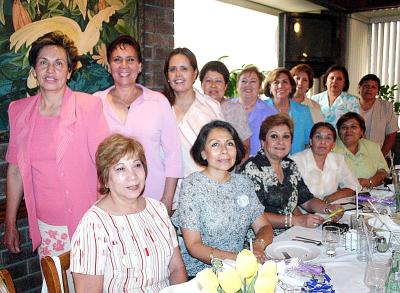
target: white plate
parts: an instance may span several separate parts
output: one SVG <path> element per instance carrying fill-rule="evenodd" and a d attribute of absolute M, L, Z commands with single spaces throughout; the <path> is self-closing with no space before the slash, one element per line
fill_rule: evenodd
<path fill-rule="evenodd" d="M 314 259 L 320 255 L 320 250 L 317 246 L 313 244 L 296 241 L 278 241 L 280 242 L 275 242 L 269 245 L 265 250 L 266 255 L 273 259 L 286 259 L 281 252 L 286 252 L 292 257 L 296 257 L 301 260 L 306 261 Z"/>
<path fill-rule="evenodd" d="M 393 196 L 393 192 L 388 190 L 377 190 L 373 189 L 369 191 L 369 192 L 372 197 L 379 198 L 381 199 Z"/>

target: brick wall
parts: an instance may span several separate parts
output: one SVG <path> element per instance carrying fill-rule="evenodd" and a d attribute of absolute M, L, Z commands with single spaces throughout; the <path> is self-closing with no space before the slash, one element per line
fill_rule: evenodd
<path fill-rule="evenodd" d="M 163 85 L 162 70 L 165 58 L 174 45 L 174 30 L 173 26 L 174 16 L 174 0 L 138 0 L 139 5 L 140 21 L 143 31 L 142 39 L 144 44 L 144 84 L 148 87 L 155 90 L 162 90 Z M 22 254 L 16 255 L 10 254 L 1 242 L 0 247 L 0 268 L 7 268 L 10 272 L 15 283 L 17 291 L 27 293 L 40 292 L 42 282 L 38 257 L 36 253 L 32 253 L 31 244 L 28 235 L 28 231 L 27 218 L 17 220 L 20 233 Z M 7 165 L 4 160 L 7 143 L 0 143 L 0 204 L 5 202 L 4 196 L 6 172 Z M 4 224 L 0 222 L 0 240 L 2 243 L 4 231 Z"/>
<path fill-rule="evenodd" d="M 174 46 L 174 0 L 143 0 L 143 16 L 144 44 L 144 84 L 148 87 L 152 89 L 161 91 L 163 86 L 163 67 L 165 58 Z"/>

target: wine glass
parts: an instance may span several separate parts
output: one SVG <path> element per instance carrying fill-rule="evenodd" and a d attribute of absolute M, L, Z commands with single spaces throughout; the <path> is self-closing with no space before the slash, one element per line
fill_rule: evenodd
<path fill-rule="evenodd" d="M 364 277 L 364 283 L 370 288 L 370 292 L 379 293 L 384 292 L 385 284 L 387 278 L 389 265 L 388 265 L 387 261 L 372 259 L 367 262 L 367 264 Z"/>
<path fill-rule="evenodd" d="M 323 228 L 323 244 L 325 245 L 326 249 L 326 254 L 330 257 L 334 257 L 336 254 L 336 246 L 339 244 L 340 240 L 340 231 L 339 227 L 333 226 L 326 226 L 324 227 Z"/>

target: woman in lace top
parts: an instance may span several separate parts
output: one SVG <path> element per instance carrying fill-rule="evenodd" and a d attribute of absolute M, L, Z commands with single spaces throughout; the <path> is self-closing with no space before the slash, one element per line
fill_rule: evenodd
<path fill-rule="evenodd" d="M 206 124 L 201 130 L 191 150 L 191 154 L 194 160 L 205 167 L 204 172 L 195 172 L 183 180 L 177 210 L 173 217 L 173 223 L 181 229 L 184 241 L 180 244 L 184 261 L 189 276 L 194 276 L 200 271 L 209 265 L 213 257 L 224 259 L 235 259 L 237 254 L 243 247 L 246 234 L 250 226 L 254 230 L 256 237 L 254 244 L 254 253 L 261 263 L 265 260 L 264 250 L 267 244 L 272 243 L 272 228 L 263 211 L 263 207 L 256 196 L 252 183 L 244 176 L 237 174 L 231 174 L 229 171 L 240 162 L 244 155 L 244 147 L 236 131 L 229 123 L 217 120 Z"/>
<path fill-rule="evenodd" d="M 330 205 L 325 203 L 319 199 L 314 197 L 305 184 L 295 163 L 287 157 L 290 150 L 293 134 L 293 122 L 288 115 L 281 113 L 267 118 L 262 124 L 260 130 L 260 139 L 262 147 L 256 155 L 243 164 L 241 168 L 241 173 L 245 174 L 252 180 L 255 187 L 256 194 L 264 206 L 269 219 L 275 229 L 274 231 L 277 235 L 282 231 L 294 225 L 309 227 L 316 227 L 324 221 L 323 217 L 313 213 L 324 213 L 328 214 L 332 211 L 340 207 L 340 205 Z M 299 206 L 311 213 L 302 214 L 298 207 Z"/>

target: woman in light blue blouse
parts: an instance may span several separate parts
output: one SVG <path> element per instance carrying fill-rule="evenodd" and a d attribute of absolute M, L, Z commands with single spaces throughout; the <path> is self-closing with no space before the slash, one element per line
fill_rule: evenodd
<path fill-rule="evenodd" d="M 278 68 L 270 72 L 266 80 L 264 91 L 264 95 L 272 97 L 264 102 L 274 107 L 279 112 L 288 114 L 292 119 L 295 125 L 292 145 L 290 153 L 291 155 L 304 150 L 309 143 L 309 137 L 310 131 L 314 123 L 312 119 L 311 113 L 308 107 L 296 102 L 291 99 L 296 90 L 296 84 L 289 70 L 282 68 Z"/>
<path fill-rule="evenodd" d="M 327 90 L 311 97 L 311 99 L 319 103 L 326 122 L 328 122 L 333 125 L 336 125 L 338 119 L 344 114 L 348 112 L 360 113 L 360 107 L 358 97 L 351 95 L 346 91 L 349 89 L 349 76 L 346 68 L 336 64 L 328 68 L 323 78 L 323 82 L 327 89 Z"/>

